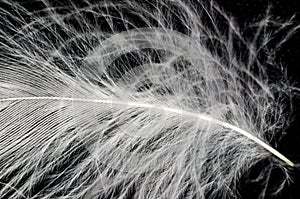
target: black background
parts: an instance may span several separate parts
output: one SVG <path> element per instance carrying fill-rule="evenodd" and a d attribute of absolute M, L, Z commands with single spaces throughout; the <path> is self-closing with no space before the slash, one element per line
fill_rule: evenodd
<path fill-rule="evenodd" d="M 299 0 L 280 0 L 269 2 L 265 0 L 216 0 L 219 6 L 228 14 L 233 17 L 240 27 L 246 26 L 257 19 L 263 19 L 269 6 L 271 6 L 271 14 L 275 17 L 279 17 L 284 20 L 287 20 L 294 15 L 296 16 L 294 20 L 296 24 L 300 24 L 300 4 Z M 295 92 L 294 102 L 295 106 L 293 116 L 293 121 L 287 130 L 287 134 L 282 138 L 278 144 L 277 149 L 284 154 L 294 162 L 296 163 L 300 163 L 300 114 L 300 92 Z M 277 53 L 277 61 L 287 68 L 288 76 L 293 83 L 300 88 L 300 68 L 299 64 L 300 58 L 300 29 L 285 43 Z M 281 194 L 274 196 L 271 195 L 272 189 L 281 178 L 282 172 L 274 170 L 271 175 L 270 184 L 268 187 L 266 198 L 283 199 L 300 199 L 300 168 L 290 171 L 293 179 L 293 183 L 287 187 L 285 187 Z M 263 164 L 258 166 L 249 171 L 249 176 L 245 176 L 240 183 L 239 188 L 242 199 L 256 199 L 262 188 L 259 183 L 253 182 L 251 181 L 263 167 Z"/>
<path fill-rule="evenodd" d="M 269 6 L 271 6 L 271 13 L 273 17 L 278 17 L 283 20 L 287 20 L 295 14 L 294 25 L 300 24 L 300 1 L 296 0 L 278 0 L 274 1 L 256 0 L 218 0 L 216 1 L 229 15 L 233 16 L 238 25 L 243 26 L 252 22 L 256 19 L 262 19 Z M 278 150 L 287 156 L 296 163 L 300 162 L 300 115 L 300 107 L 299 109 L 300 101 L 300 92 L 295 92 L 293 116 L 293 121 L 287 130 L 287 134 L 282 138 L 278 144 Z M 276 60 L 286 67 L 288 76 L 294 84 L 295 83 L 299 88 L 300 82 L 300 48 L 299 50 L 300 42 L 300 31 L 298 30 L 281 48 L 276 55 Z M 284 189 L 281 194 L 274 196 L 270 194 L 273 185 L 277 183 L 281 176 L 281 172 L 273 171 L 271 175 L 269 187 L 267 191 L 267 198 L 297 199 L 300 198 L 300 169 L 295 169 L 291 172 L 293 180 L 293 183 Z M 241 195 L 243 199 L 250 199 L 257 198 L 261 188 L 256 182 L 251 182 L 246 178 L 242 180 L 240 187 Z M 259 165 L 250 172 L 250 176 L 254 176 L 264 165 Z"/>

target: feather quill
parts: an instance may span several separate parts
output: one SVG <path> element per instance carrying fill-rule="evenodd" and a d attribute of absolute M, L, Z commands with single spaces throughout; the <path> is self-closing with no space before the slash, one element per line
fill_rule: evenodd
<path fill-rule="evenodd" d="M 259 62 L 258 55 L 259 51 L 266 51 L 270 36 L 261 31 L 268 25 L 267 19 L 258 25 L 257 34 L 264 39 L 260 46 L 255 46 L 258 38 L 251 42 L 245 40 L 237 28 L 221 9 L 214 5 L 201 2 L 194 3 L 177 0 L 151 1 L 147 3 L 130 1 L 100 2 L 84 1 L 82 5 L 77 5 L 72 1 L 68 1 L 69 5 L 53 5 L 46 0 L 38 1 L 44 9 L 32 11 L 24 5 L 19 5 L 12 1 L 6 0 L 1 3 L 0 14 L 0 170 L 0 198 L 197 198 L 238 198 L 237 184 L 242 175 L 260 161 L 268 160 L 267 170 L 275 166 L 281 168 L 286 175 L 278 191 L 289 181 L 289 168 L 294 166 L 293 162 L 269 145 L 272 137 L 280 135 L 288 122 L 286 96 L 290 96 L 283 78 L 274 83 L 270 78 L 263 64 Z M 248 61 L 239 58 L 234 44 L 237 40 L 249 54 Z M 219 29 L 217 15 L 229 24 L 228 35 Z M 273 68 L 278 67 L 270 58 L 269 62 Z M 292 26 L 287 21 L 284 26 Z M 261 174 L 265 179 L 269 174 Z"/>

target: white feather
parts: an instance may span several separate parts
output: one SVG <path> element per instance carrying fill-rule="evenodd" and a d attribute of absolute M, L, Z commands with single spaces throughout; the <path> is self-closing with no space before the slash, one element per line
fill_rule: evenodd
<path fill-rule="evenodd" d="M 9 14 L 5 8 L 1 8 L 0 51 L 0 143 L 0 198 L 125 198 L 132 194 L 134 198 L 238 198 L 237 184 L 242 175 L 260 161 L 269 159 L 268 169 L 275 165 L 281 168 L 287 176 L 280 186 L 289 180 L 288 169 L 295 164 L 269 145 L 270 138 L 281 133 L 288 121 L 284 95 L 290 95 L 285 86 L 286 82 L 275 83 L 270 80 L 263 65 L 257 57 L 260 50 L 265 50 L 270 36 L 261 32 L 268 22 L 260 24 L 257 31 L 266 43 L 257 47 L 243 38 L 235 25 L 230 24 L 228 37 L 219 28 L 215 16 L 220 15 L 227 23 L 232 22 L 219 8 L 199 2 L 199 7 L 181 0 L 172 1 L 164 0 L 146 4 L 127 1 L 93 3 L 86 1 L 84 6 L 52 6 L 46 1 L 41 1 L 46 9 L 33 13 L 24 7 L 5 0 L 3 4 L 16 10 Z M 249 53 L 249 62 L 238 58 L 233 45 L 238 40 Z M 200 7 L 212 21 L 203 21 L 203 15 L 199 14 Z M 215 40 L 217 50 L 207 45 Z"/>

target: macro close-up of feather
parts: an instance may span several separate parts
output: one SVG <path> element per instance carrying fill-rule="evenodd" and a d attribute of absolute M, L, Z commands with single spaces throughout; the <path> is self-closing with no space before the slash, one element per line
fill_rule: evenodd
<path fill-rule="evenodd" d="M 279 1 L 247 0 L 216 1 L 206 0 L 46 0 L 0 0 L 0 199 L 41 199 L 53 198 L 76 199 L 130 199 L 269 199 L 300 199 L 300 137 L 299 133 L 300 115 L 300 63 L 300 26 L 299 7 L 296 0 Z"/>

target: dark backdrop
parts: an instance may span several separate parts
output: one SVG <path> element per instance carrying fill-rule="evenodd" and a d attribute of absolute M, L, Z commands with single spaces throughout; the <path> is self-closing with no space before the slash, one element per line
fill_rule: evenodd
<path fill-rule="evenodd" d="M 300 24 L 300 0 L 276 0 L 272 1 L 260 0 L 216 0 L 219 5 L 228 13 L 232 16 L 240 26 L 250 23 L 255 19 L 261 19 L 270 5 L 271 7 L 270 12 L 274 18 L 278 17 L 285 21 L 295 15 L 295 24 Z M 278 150 L 290 158 L 293 162 L 300 163 L 300 114 L 300 92 L 295 92 L 294 105 L 295 103 L 292 125 L 287 130 L 287 134 L 278 142 Z M 287 68 L 288 76 L 299 88 L 300 82 L 300 47 L 300 31 L 298 31 L 283 45 L 276 55 L 277 57 L 277 61 Z M 270 182 L 267 192 L 267 198 L 286 199 L 300 199 L 300 169 L 296 169 L 292 171 L 292 176 L 294 183 L 285 188 L 281 194 L 276 196 L 271 195 L 272 186 L 276 184 L 280 180 L 281 174 L 279 171 L 273 171 L 271 175 Z M 249 181 L 249 178 L 244 178 L 241 183 L 241 194 L 244 199 L 253 199 L 258 197 L 258 194 L 261 189 L 257 183 Z M 254 177 L 262 166 L 260 164 L 250 172 L 250 176 Z"/>
<path fill-rule="evenodd" d="M 264 16 L 269 6 L 271 6 L 271 14 L 275 17 L 279 17 L 284 20 L 286 20 L 295 15 L 295 24 L 300 23 L 300 4 L 299 0 L 280 0 L 269 2 L 265 0 L 215 0 L 226 12 L 233 17 L 240 27 L 246 26 L 256 19 L 262 19 Z M 300 92 L 295 92 L 295 96 L 294 100 L 295 106 L 294 111 L 293 122 L 287 130 L 287 134 L 278 144 L 278 150 L 284 154 L 294 162 L 296 163 L 300 163 L 300 115 Z M 281 48 L 277 53 L 277 61 L 287 68 L 288 76 L 300 88 L 300 68 L 299 64 L 300 56 L 300 31 L 294 34 Z M 267 189 L 267 198 L 281 199 L 296 199 L 300 198 L 300 169 L 295 169 L 291 172 L 294 183 L 285 188 L 281 194 L 276 196 L 271 196 L 272 189 L 281 178 L 282 172 L 274 170 L 271 175 L 270 183 Z M 240 190 L 242 199 L 256 199 L 262 188 L 259 183 L 250 180 L 254 179 L 261 170 L 264 165 L 258 165 L 249 172 L 249 176 L 245 176 L 240 183 Z M 29 2 L 32 0 L 22 0 L 24 1 Z"/>

